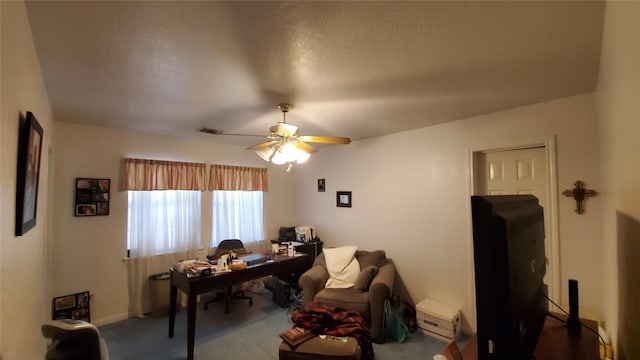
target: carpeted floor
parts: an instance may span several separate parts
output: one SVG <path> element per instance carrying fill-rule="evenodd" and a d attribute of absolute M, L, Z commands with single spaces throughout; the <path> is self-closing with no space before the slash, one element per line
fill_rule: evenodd
<path fill-rule="evenodd" d="M 195 359 L 230 359 L 273 360 L 278 359 L 278 348 L 280 341 L 278 334 L 292 326 L 288 309 L 283 309 L 271 301 L 271 291 L 263 294 L 253 294 L 253 305 L 249 306 L 247 300 L 237 300 L 232 304 L 230 314 L 224 314 L 224 303 L 215 303 L 210 305 L 206 312 L 200 302 L 197 312 L 195 351 Z M 99 329 L 107 344 L 111 360 L 141 360 L 186 359 L 186 311 L 181 311 L 176 315 L 175 338 L 168 339 L 168 316 L 157 318 L 150 317 L 131 319 L 103 326 Z M 439 353 L 447 343 L 422 334 L 419 330 L 403 343 L 374 344 L 375 360 L 405 360 L 424 359 L 431 360 L 433 355 Z"/>

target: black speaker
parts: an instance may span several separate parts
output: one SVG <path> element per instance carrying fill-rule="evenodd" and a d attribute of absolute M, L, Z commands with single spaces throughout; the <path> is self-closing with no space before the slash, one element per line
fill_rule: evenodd
<path fill-rule="evenodd" d="M 569 317 L 567 323 L 569 330 L 580 331 L 581 329 L 581 324 L 579 318 L 579 311 L 578 288 L 578 281 L 573 279 L 569 279 Z"/>

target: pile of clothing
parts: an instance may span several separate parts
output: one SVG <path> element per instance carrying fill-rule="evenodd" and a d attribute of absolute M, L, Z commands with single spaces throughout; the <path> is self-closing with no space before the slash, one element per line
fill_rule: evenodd
<path fill-rule="evenodd" d="M 337 337 L 350 336 L 356 339 L 361 349 L 361 360 L 372 360 L 374 355 L 370 331 L 366 325 L 365 320 L 359 312 L 346 310 L 339 307 L 326 306 L 318 302 L 314 302 L 303 309 L 297 310 L 292 314 L 291 319 L 297 327 L 311 330 L 314 334 L 319 335 L 323 334 Z"/>

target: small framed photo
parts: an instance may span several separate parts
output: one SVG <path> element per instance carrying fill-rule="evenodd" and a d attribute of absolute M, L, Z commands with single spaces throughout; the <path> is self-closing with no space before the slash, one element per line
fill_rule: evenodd
<path fill-rule="evenodd" d="M 318 179 L 317 182 L 317 191 L 320 192 L 325 192 L 325 179 Z"/>
<path fill-rule="evenodd" d="M 348 208 L 352 207 L 352 192 L 350 191 L 337 191 L 336 202 L 337 200 L 337 207 L 348 207 Z"/>
<path fill-rule="evenodd" d="M 58 311 L 76 307 L 76 296 L 74 295 L 67 295 L 69 296 L 65 296 L 54 298 L 54 311 Z"/>
<path fill-rule="evenodd" d="M 76 178 L 75 183 L 75 216 L 100 216 L 109 215 L 110 187 L 110 179 L 90 178 Z"/>
<path fill-rule="evenodd" d="M 77 205 L 76 206 L 76 211 L 75 215 L 78 216 L 95 216 L 96 214 L 96 205 L 94 204 L 79 204 Z"/>

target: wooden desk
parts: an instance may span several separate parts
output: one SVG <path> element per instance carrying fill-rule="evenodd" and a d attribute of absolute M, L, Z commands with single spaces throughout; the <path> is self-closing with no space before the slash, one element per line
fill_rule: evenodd
<path fill-rule="evenodd" d="M 303 271 L 309 267 L 310 263 L 310 257 L 305 254 L 292 257 L 277 255 L 273 262 L 265 262 L 249 265 L 246 269 L 223 273 L 219 273 L 209 276 L 189 278 L 183 274 L 175 270 L 170 271 L 171 282 L 170 293 L 169 336 L 171 339 L 174 335 L 175 316 L 177 308 L 177 290 L 179 289 L 187 294 L 187 354 L 188 360 L 193 360 L 195 335 L 196 309 L 197 305 L 196 300 L 198 295 L 252 280 L 271 275 L 275 275 Z"/>
<path fill-rule="evenodd" d="M 552 317 L 547 316 L 534 351 L 534 357 L 538 360 L 600 360 L 598 335 L 595 333 L 583 327 L 579 332 L 569 331 L 566 324 Z M 477 360 L 477 338 L 474 334 L 462 350 L 463 360 Z M 597 322 L 591 320 L 581 319 L 582 323 L 597 332 Z"/>

